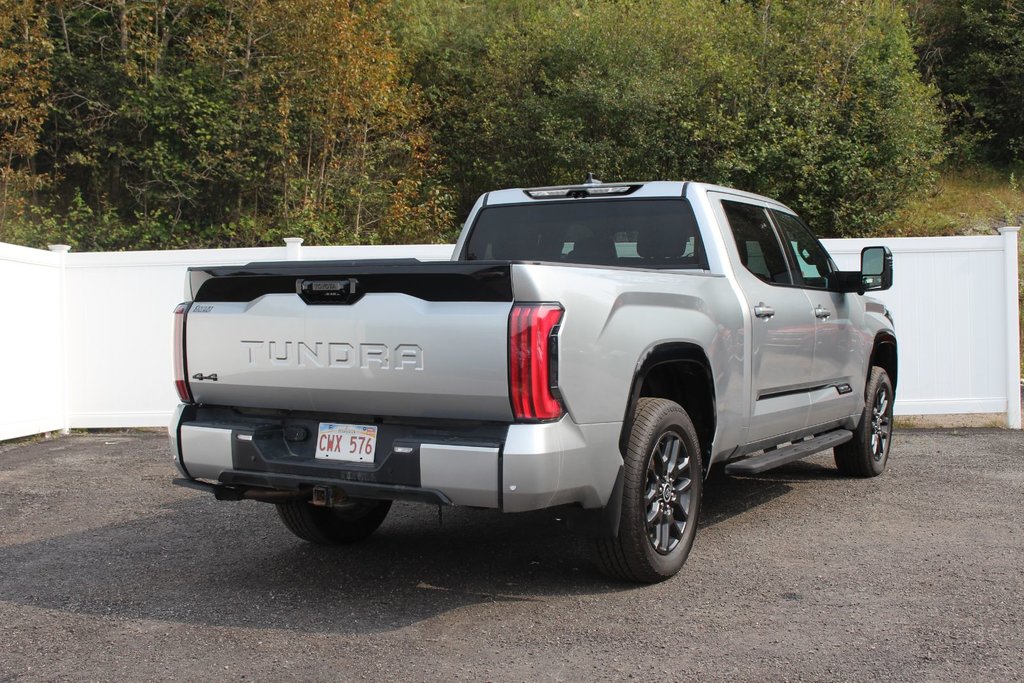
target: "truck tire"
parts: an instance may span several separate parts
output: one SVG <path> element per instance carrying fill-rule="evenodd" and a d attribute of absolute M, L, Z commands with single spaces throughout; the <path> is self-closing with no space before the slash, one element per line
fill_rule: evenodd
<path fill-rule="evenodd" d="M 373 533 L 383 522 L 391 506 L 391 501 L 364 500 L 352 503 L 350 507 L 335 508 L 314 506 L 304 501 L 293 501 L 276 504 L 278 513 L 283 523 L 293 534 L 306 541 L 320 545 L 338 545 L 356 542 L 364 539 Z"/>
<path fill-rule="evenodd" d="M 865 393 L 865 405 L 859 424 L 855 430 L 853 439 L 834 448 L 834 460 L 839 471 L 844 475 L 864 478 L 878 476 L 884 471 L 887 463 L 892 434 L 894 393 L 891 382 L 885 370 L 876 366 L 871 369 Z"/>
<path fill-rule="evenodd" d="M 682 406 L 669 400 L 657 398 L 640 398 L 637 405 L 623 466 L 623 492 L 618 536 L 595 541 L 598 565 L 610 577 L 634 582 L 653 583 L 665 580 L 678 572 L 688 556 L 695 536 L 702 494 L 703 474 L 699 441 L 692 422 Z"/>

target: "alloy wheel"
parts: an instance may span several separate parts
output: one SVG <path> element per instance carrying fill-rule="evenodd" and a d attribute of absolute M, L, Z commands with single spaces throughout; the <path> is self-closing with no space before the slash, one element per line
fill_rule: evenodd
<path fill-rule="evenodd" d="M 878 389 L 872 410 L 871 431 L 870 445 L 873 459 L 877 462 L 882 460 L 886 455 L 892 428 L 889 403 L 890 399 L 888 391 L 884 385 Z"/>
<path fill-rule="evenodd" d="M 645 496 L 647 534 L 653 548 L 660 554 L 667 554 L 676 548 L 682 539 L 690 516 L 691 486 L 690 460 L 681 436 L 672 431 L 666 431 L 659 438 L 648 461 Z"/>

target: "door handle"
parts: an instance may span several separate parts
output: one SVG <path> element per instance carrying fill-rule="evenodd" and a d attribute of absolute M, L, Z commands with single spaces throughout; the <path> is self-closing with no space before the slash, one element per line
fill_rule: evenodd
<path fill-rule="evenodd" d="M 815 317 L 819 319 L 827 319 L 831 317 L 831 312 L 819 305 L 814 309 Z"/>
<path fill-rule="evenodd" d="M 753 310 L 756 317 L 764 319 L 771 319 L 775 314 L 774 309 L 766 305 L 762 302 L 760 302 L 754 306 Z"/>

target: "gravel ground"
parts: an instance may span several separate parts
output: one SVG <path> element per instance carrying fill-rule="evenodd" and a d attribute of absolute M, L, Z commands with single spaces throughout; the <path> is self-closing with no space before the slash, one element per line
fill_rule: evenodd
<path fill-rule="evenodd" d="M 1024 432 L 992 430 L 898 432 L 888 472 L 870 481 L 840 479 L 825 454 L 749 479 L 714 473 L 706 489 L 702 523 L 690 560 L 679 575 L 660 585 L 639 587 L 609 582 L 596 573 L 585 542 L 567 533 L 554 511 L 516 515 L 447 508 L 439 526 L 437 508 L 398 503 L 377 535 L 357 547 L 322 549 L 303 544 L 284 530 L 271 506 L 253 502 L 229 503 L 169 484 L 173 474 L 164 436 L 152 433 L 93 434 L 12 446 L 0 444 L 0 680 L 222 679 L 383 680 L 833 680 L 1007 680 L 1024 678 Z"/>

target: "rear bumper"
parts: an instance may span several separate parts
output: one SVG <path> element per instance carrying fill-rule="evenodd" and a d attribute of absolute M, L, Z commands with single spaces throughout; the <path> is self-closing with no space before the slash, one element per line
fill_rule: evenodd
<path fill-rule="evenodd" d="M 210 482 L 236 489 L 255 488 L 292 491 L 323 485 L 353 497 L 393 499 L 500 509 L 511 513 L 568 504 L 597 509 L 607 504 L 622 462 L 617 446 L 621 423 L 577 425 L 567 416 L 555 423 L 536 424 L 426 423 L 384 422 L 380 425 L 376 458 L 373 464 L 353 464 L 313 458 L 318 421 L 366 423 L 371 419 L 347 416 L 248 416 L 227 409 L 179 405 L 170 428 L 171 448 L 177 468 L 187 479 Z"/>

